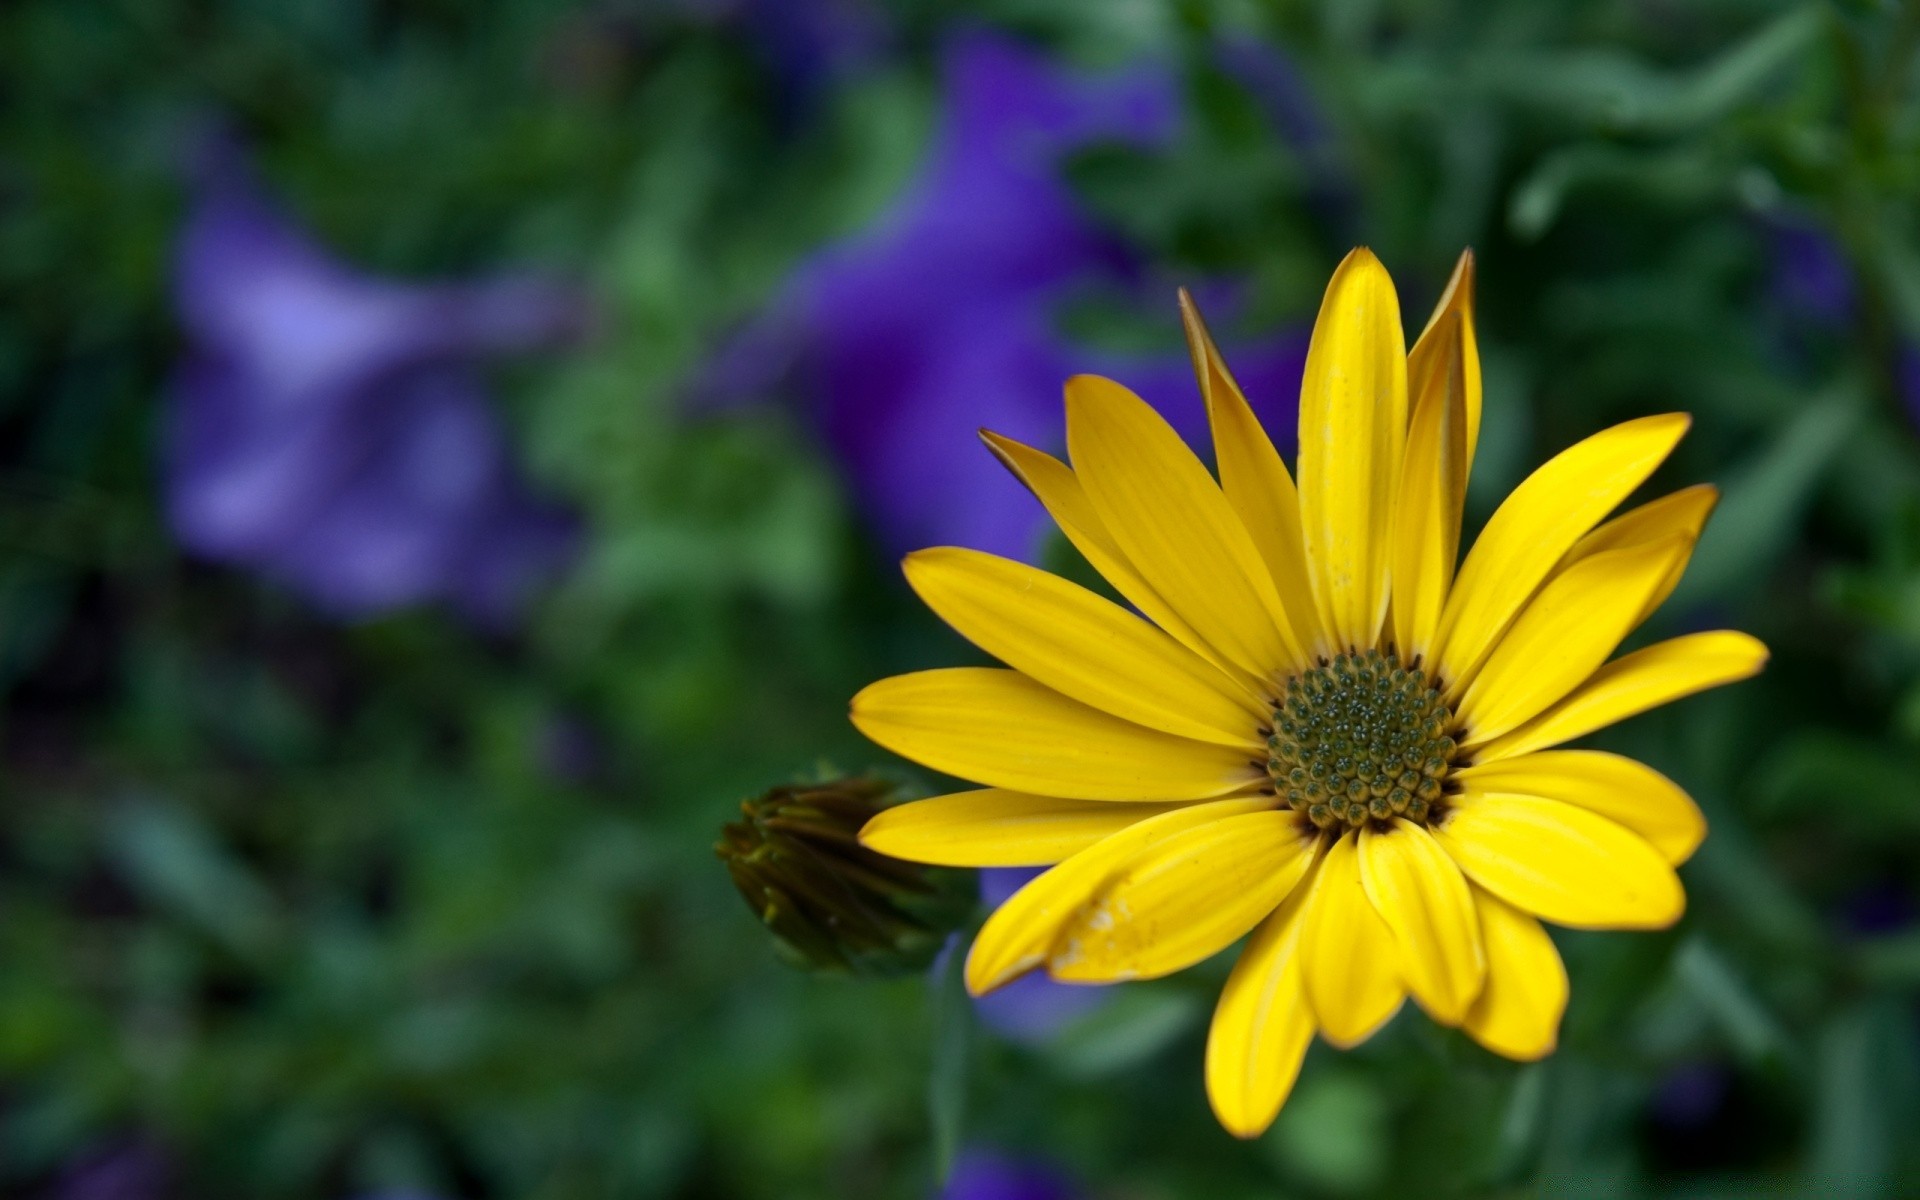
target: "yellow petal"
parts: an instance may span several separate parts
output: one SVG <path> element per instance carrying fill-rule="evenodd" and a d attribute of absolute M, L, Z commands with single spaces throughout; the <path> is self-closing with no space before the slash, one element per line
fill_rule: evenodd
<path fill-rule="evenodd" d="M 1485 988 L 1466 1017 L 1464 1029 L 1486 1049 L 1518 1061 L 1535 1061 L 1554 1051 L 1570 988 L 1565 967 L 1549 935 L 1537 919 L 1516 909 L 1478 887 L 1474 891 L 1489 963 Z"/>
<path fill-rule="evenodd" d="M 1117 869 L 1061 931 L 1048 962 L 1051 976 L 1065 982 L 1098 983 L 1164 977 L 1212 956 L 1246 934 L 1286 898 L 1308 866 L 1320 838 L 1317 828 L 1289 810 L 1258 812 L 1219 820 L 1160 841 Z"/>
<path fill-rule="evenodd" d="M 1765 646 L 1749 635 L 1735 631 L 1714 631 L 1687 635 L 1650 645 L 1605 665 L 1577 690 L 1529 723 L 1475 750 L 1475 761 L 1484 762 L 1525 754 L 1566 742 L 1648 710 L 1707 689 L 1752 677 L 1762 669 L 1769 656 Z"/>
<path fill-rule="evenodd" d="M 1258 729 L 1272 716 L 1232 680 L 1144 620 L 1084 588 L 1025 564 L 972 550 L 944 547 L 907 555 L 903 568 L 910 585 L 939 616 L 987 653 L 1058 692 L 1116 716 L 1163 732 L 1258 751 Z"/>
<path fill-rule="evenodd" d="M 1485 792 L 1538 796 L 1574 804 L 1608 818 L 1644 837 L 1668 862 L 1677 865 L 1687 860 L 1705 837 L 1707 828 L 1704 816 L 1690 797 L 1667 777 L 1635 760 L 1599 751 L 1571 750 L 1541 752 L 1469 766 L 1453 776 L 1466 786 Z"/>
<path fill-rule="evenodd" d="M 1192 800 L 1220 796 L 1265 779 L 1264 763 L 1252 764 L 1245 751 L 1149 730 L 1064 697 L 1015 671 L 989 668 L 948 668 L 895 676 L 869 685 L 852 700 L 852 721 L 863 734 L 886 748 L 934 770 L 995 787 L 1077 799 L 1139 801 Z"/>
<path fill-rule="evenodd" d="M 1405 995 L 1395 937 L 1366 894 L 1360 871 L 1357 837 L 1348 834 L 1335 841 L 1327 851 L 1314 878 L 1303 919 L 1301 952 L 1306 994 L 1317 1025 L 1328 1042 L 1344 1050 L 1364 1041 L 1397 1011 Z"/>
<path fill-rule="evenodd" d="M 1428 362 L 1429 356 L 1444 355 L 1449 343 L 1446 336 L 1435 337 L 1444 319 L 1452 315 L 1460 321 L 1460 359 L 1465 405 L 1465 457 L 1471 462 L 1476 448 L 1482 409 L 1482 380 L 1473 315 L 1475 264 L 1472 249 L 1461 252 L 1449 281 L 1418 340 L 1408 355 L 1408 374 L 1410 382 L 1425 377 L 1434 367 Z"/>
<path fill-rule="evenodd" d="M 1238 1138 L 1253 1138 L 1269 1128 L 1294 1084 L 1315 1025 L 1303 991 L 1299 944 L 1300 916 L 1309 887 L 1303 884 L 1257 929 L 1244 948 L 1224 988 L 1211 1023 L 1206 1050 L 1206 1079 L 1209 1101 L 1221 1125 Z"/>
<path fill-rule="evenodd" d="M 1461 514 L 1470 463 L 1467 454 L 1463 326 L 1458 313 L 1448 313 L 1422 343 L 1440 343 L 1420 361 L 1427 374 L 1411 376 L 1415 399 L 1394 514 L 1394 539 L 1391 579 L 1393 636 L 1403 660 L 1430 653 L 1457 561 Z"/>
<path fill-rule="evenodd" d="M 1158 627 L 1240 683 L 1250 697 L 1257 697 L 1266 686 L 1264 673 L 1248 672 L 1229 661 L 1183 620 L 1135 568 L 1109 534 L 1073 471 L 1053 456 L 989 431 L 981 430 L 982 440 L 1009 471 L 1036 496 L 1074 547 L 1116 591 Z"/>
<path fill-rule="evenodd" d="M 1471 676 L 1530 597 L 1577 541 L 1629 494 L 1666 458 L 1690 424 L 1685 414 L 1665 414 L 1627 422 L 1590 437 L 1552 458 L 1518 486 L 1491 518 L 1462 565 L 1443 615 L 1439 637 L 1442 675 L 1450 684 Z"/>
<path fill-rule="evenodd" d="M 1670 865 L 1643 838 L 1612 821 L 1574 805 L 1537 797 L 1468 791 L 1454 797 L 1445 817 L 1434 828 L 1435 837 L 1472 881 L 1524 911 L 1554 923 L 1579 928 L 1664 928 L 1677 920 L 1685 909 L 1684 892 Z"/>
<path fill-rule="evenodd" d="M 1398 817 L 1389 826 L 1367 826 L 1359 836 L 1359 861 L 1367 896 L 1393 933 L 1408 989 L 1436 1021 L 1458 1026 L 1481 989 L 1486 968 L 1479 921 L 1468 885 L 1454 862 L 1423 827 Z"/>
<path fill-rule="evenodd" d="M 1288 470 L 1227 367 L 1189 294 L 1183 289 L 1178 293 L 1186 336 L 1209 416 L 1222 491 L 1255 543 L 1269 571 L 1299 645 L 1311 654 L 1326 650 L 1308 576 L 1296 488 Z"/>
<path fill-rule="evenodd" d="M 1601 525 L 1579 541 L 1567 557 L 1568 564 L 1592 554 L 1650 542 L 1677 535 L 1698 538 L 1718 502 L 1719 489 L 1710 483 L 1684 488 L 1636 507 Z"/>
<path fill-rule="evenodd" d="M 1719 489 L 1708 483 L 1685 488 L 1637 507 L 1602 525 L 1577 543 L 1562 565 L 1562 569 L 1593 554 L 1639 545 L 1678 535 L 1697 541 L 1719 498 Z M 1640 619 L 1650 616 L 1672 593 L 1683 575 L 1686 563 L 1684 558 L 1649 598 Z"/>
<path fill-rule="evenodd" d="M 1139 397 L 1111 380 L 1082 375 L 1067 381 L 1067 436 L 1071 456 L 1088 497 L 1110 535 L 1153 589 L 1221 654 L 1248 671 L 1263 677 L 1300 663 L 1302 654 L 1289 629 L 1280 599 L 1256 547 L 1211 476 L 1165 421 Z"/>
<path fill-rule="evenodd" d="M 971 994 L 980 995 L 997 988 L 1046 961 L 1064 922 L 1073 917 L 1114 870 L 1164 838 L 1228 817 L 1273 808 L 1272 797 L 1254 796 L 1181 807 L 1138 822 L 1080 852 L 1027 883 L 990 916 L 973 943 L 966 966 L 966 983 Z"/>
<path fill-rule="evenodd" d="M 1051 866 L 1140 821 L 1183 807 L 1180 803 L 1127 803 L 1062 799 L 989 788 L 928 798 L 886 809 L 868 821 L 859 834 L 861 843 L 874 851 L 904 860 L 957 867 Z"/>
<path fill-rule="evenodd" d="M 1456 709 L 1464 730 L 1461 743 L 1469 749 L 1506 733 L 1563 698 L 1593 675 L 1635 625 L 1649 595 L 1663 583 L 1674 564 L 1690 551 L 1692 542 L 1681 536 L 1657 542 L 1593 555 L 1555 576 L 1524 610 L 1470 682 Z"/>
<path fill-rule="evenodd" d="M 1340 649 L 1372 647 L 1386 611 L 1393 496 L 1406 437 L 1408 400 L 1405 344 L 1395 289 L 1384 268 L 1368 249 L 1351 251 L 1333 275 L 1313 331 L 1302 383 L 1298 462 L 1305 551 L 1322 624 Z"/>

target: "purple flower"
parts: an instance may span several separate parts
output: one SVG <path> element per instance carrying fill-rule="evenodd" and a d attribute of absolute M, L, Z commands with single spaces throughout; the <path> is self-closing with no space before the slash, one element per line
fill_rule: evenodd
<path fill-rule="evenodd" d="M 165 1159 L 152 1145 L 142 1142 L 130 1142 L 91 1153 L 75 1160 L 62 1172 L 47 1195 L 49 1200 L 159 1200 L 167 1194 L 169 1172 Z"/>
<path fill-rule="evenodd" d="M 1660 1172 L 1725 1172 L 1751 1168 L 1774 1157 L 1791 1135 L 1783 1126 L 1782 1113 L 1754 1078 L 1717 1059 L 1699 1059 L 1674 1064 L 1658 1079 L 1642 1113 L 1641 1132 L 1644 1151 L 1651 1167 Z"/>
<path fill-rule="evenodd" d="M 886 28 L 874 7 L 865 0 L 707 0 L 728 12 L 773 75 L 788 112 L 806 107 L 823 87 L 876 55 L 886 40 Z"/>
<path fill-rule="evenodd" d="M 1920 917 L 1920 907 L 1911 888 L 1893 878 L 1883 878 L 1853 888 L 1841 898 L 1836 907 L 1837 923 L 1844 937 L 1877 937 L 1897 934 L 1913 926 Z"/>
<path fill-rule="evenodd" d="M 418 603 L 445 599 L 485 623 L 503 622 L 569 552 L 574 526 L 565 514 L 532 498 L 515 470 L 477 367 L 481 357 L 557 344 L 580 333 L 587 313 L 580 296 L 547 280 L 509 277 L 453 284 L 408 284 L 363 275 L 335 261 L 266 201 L 231 147 L 211 148 L 198 172 L 196 203 L 179 243 L 174 291 L 188 350 L 177 372 L 166 420 L 164 463 L 167 511 L 176 536 L 195 554 L 260 571 L 338 617 L 363 617 Z"/>
<path fill-rule="evenodd" d="M 1047 1165 L 983 1150 L 969 1150 L 961 1155 L 940 1200 L 1075 1200 L 1080 1194 L 1064 1177 Z"/>
<path fill-rule="evenodd" d="M 1909 419 L 1916 427 L 1920 429 L 1920 348 L 1911 343 L 1902 343 L 1895 353 L 1894 374 L 1898 398 Z"/>
<path fill-rule="evenodd" d="M 1059 320 L 1068 301 L 1097 292 L 1138 293 L 1144 272 L 1137 255 L 1091 220 L 1060 175 L 1065 156 L 1100 139 L 1150 144 L 1170 136 L 1178 122 L 1177 88 L 1168 72 L 1147 66 L 1106 78 L 1076 77 L 1005 37 L 971 32 L 951 40 L 942 54 L 943 123 L 918 174 L 889 212 L 865 233 L 821 253 L 801 270 L 775 308 L 716 363 L 715 374 L 743 391 L 742 357 L 792 368 L 824 438 L 889 552 L 949 542 L 1025 557 L 1044 521 L 1039 508 L 1007 479 L 973 436 L 983 426 L 1051 449 L 1063 442 L 1060 388 L 1067 376 L 1088 371 L 1108 374 L 1164 403 L 1170 393 L 1194 397 L 1178 423 L 1190 438 L 1205 428 L 1184 352 L 1131 356 L 1094 350 L 1064 337 Z M 1305 339 L 1292 335 L 1230 353 L 1244 386 L 1269 419 L 1293 412 Z"/>
<path fill-rule="evenodd" d="M 1798 329 L 1809 327 L 1826 330 L 1841 328 L 1852 319 L 1856 303 L 1854 274 L 1842 247 L 1824 227 L 1804 217 L 1780 215 L 1768 219 L 1765 226 L 1770 246 L 1767 290 L 1772 303 Z"/>
<path fill-rule="evenodd" d="M 1109 996 L 1105 988 L 1055 983 L 1042 971 L 1035 971 L 975 1000 L 976 1011 L 985 1024 L 1005 1037 L 1018 1042 L 1041 1042 L 1104 1004 Z M 981 902 L 991 909 L 1005 903 L 1016 891 L 1041 872 L 1037 869 L 1017 868 L 990 868 L 979 871 Z"/>

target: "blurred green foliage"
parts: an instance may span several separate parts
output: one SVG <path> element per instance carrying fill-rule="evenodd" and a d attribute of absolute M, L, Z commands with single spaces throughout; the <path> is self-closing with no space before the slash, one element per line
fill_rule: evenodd
<path fill-rule="evenodd" d="M 19 0 L 0 9 L 0 791 L 0 1188 L 31 1195 L 71 1156 L 118 1137 L 152 1138 L 193 1197 L 336 1197 L 387 1185 L 493 1198 L 926 1196 L 938 1147 L 977 1141 L 1050 1155 L 1109 1198 L 1450 1195 L 1902 1196 L 1920 1185 L 1920 518 L 1919 398 L 1901 393 L 1902 347 L 1920 340 L 1920 10 L 1894 3 L 1255 3 L 1245 0 L 916 3 L 888 11 L 897 48 L 794 113 L 739 29 L 641 5 Z M 1090 151 L 1073 168 L 1086 202 L 1175 281 L 1223 271 L 1250 281 L 1254 325 L 1304 320 L 1348 244 L 1371 243 L 1421 313 L 1463 243 L 1479 249 L 1489 414 L 1472 499 L 1479 517 L 1542 456 L 1614 419 L 1679 407 L 1697 417 L 1665 481 L 1718 481 L 1727 494 L 1686 585 L 1646 636 L 1713 622 L 1753 630 L 1777 651 L 1761 680 L 1641 719 L 1606 740 L 1674 775 L 1707 809 L 1714 833 L 1687 871 L 1691 914 L 1668 935 L 1561 938 L 1576 986 L 1559 1055 L 1517 1068 L 1411 1019 L 1345 1057 L 1315 1051 L 1278 1127 L 1245 1147 L 1215 1129 L 1201 1093 L 1198 1049 L 1218 970 L 1136 988 L 1047 1047 L 963 1035 L 967 1012 L 927 982 L 807 979 L 780 966 L 708 849 L 739 800 L 826 760 L 873 761 L 843 720 L 845 698 L 871 677 L 953 656 L 877 555 L 801 419 L 774 406 L 695 419 L 679 403 L 702 359 L 810 250 L 872 218 L 911 170 L 933 117 L 929 49 L 965 21 L 994 23 L 1090 64 L 1161 53 L 1184 65 L 1194 121 L 1170 148 Z M 175 338 L 164 295 L 184 133 L 214 111 L 234 115 L 301 216 L 357 263 L 412 275 L 535 263 L 587 277 L 608 306 L 596 344 L 502 379 L 528 463 L 590 523 L 586 555 L 515 637 L 485 637 L 434 611 L 337 629 L 259 582 L 182 559 L 158 515 L 152 444 Z M 1280 46 L 1321 109 L 1325 140 L 1305 148 L 1201 51 L 1224 35 Z M 1771 285 L 1783 219 L 1826 230 L 1850 266 L 1854 298 L 1837 322 L 1796 314 Z M 1703 1122 L 1676 1137 L 1661 1097 L 1702 1071 L 1722 1089 Z M 1853 919 L 1872 900 L 1906 920 Z"/>

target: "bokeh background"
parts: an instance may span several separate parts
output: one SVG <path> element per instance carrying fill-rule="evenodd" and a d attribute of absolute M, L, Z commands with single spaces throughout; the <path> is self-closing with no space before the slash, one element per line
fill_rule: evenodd
<path fill-rule="evenodd" d="M 1125 0 L 602 0 L 12 0 L 0 17 L 0 1192 L 65 1200 L 267 1197 L 1113 1200 L 1445 1196 L 1892 1197 L 1920 1186 L 1920 93 L 1920 10 L 1897 3 Z M 1763 678 L 1642 718 L 1605 739 L 1675 776 L 1707 809 L 1714 833 L 1685 872 L 1691 911 L 1667 934 L 1561 937 L 1575 987 L 1558 1056 L 1516 1067 L 1409 1016 L 1354 1054 L 1315 1053 L 1275 1130 L 1241 1145 L 1208 1116 L 1198 1053 L 1221 966 L 1109 992 L 1027 985 L 976 1010 L 934 976 L 818 978 L 785 966 L 711 852 L 742 798 L 831 765 L 937 787 L 854 736 L 844 703 L 868 679 L 969 656 L 906 592 L 893 562 L 911 547 L 953 541 L 1078 569 L 971 434 L 980 424 L 1058 448 L 1060 380 L 1097 369 L 1143 390 L 1188 431 L 1202 424 L 1171 298 L 1192 286 L 1263 414 L 1289 442 L 1303 340 L 1332 265 L 1358 242 L 1382 254 L 1416 327 L 1463 245 L 1479 252 L 1487 411 L 1469 523 L 1544 456 L 1614 420 L 1686 408 L 1697 424 L 1660 483 L 1718 482 L 1726 495 L 1685 583 L 1644 636 L 1733 624 L 1775 647 Z"/>

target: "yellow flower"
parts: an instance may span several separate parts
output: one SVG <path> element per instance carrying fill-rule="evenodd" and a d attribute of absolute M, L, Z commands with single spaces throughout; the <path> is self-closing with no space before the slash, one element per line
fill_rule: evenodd
<path fill-rule="evenodd" d="M 1057 980 L 1090 984 L 1159 977 L 1202 961 L 1249 934 L 1214 1015 L 1206 1055 L 1207 1091 L 1221 1124 L 1240 1137 L 1264 1131 L 1285 1101 L 1312 1033 L 1343 1049 L 1365 1041 L 1411 996 L 1434 1019 L 1515 1060 L 1552 1051 L 1569 982 L 1541 921 L 1585 929 L 1665 928 L 1681 916 L 1685 897 L 1675 871 L 1705 836 L 1703 816 L 1685 792 L 1651 768 L 1614 754 L 1551 748 L 1639 712 L 1758 672 L 1767 650 L 1737 631 L 1688 634 L 1606 661 L 1675 587 L 1718 493 L 1690 487 L 1598 524 L 1663 462 L 1689 426 L 1684 414 L 1643 417 L 1598 433 L 1549 460 L 1504 501 L 1456 571 L 1462 501 L 1482 414 L 1469 253 L 1410 353 L 1391 280 L 1370 251 L 1358 249 L 1335 271 L 1314 330 L 1300 397 L 1298 489 L 1183 294 L 1183 317 L 1212 428 L 1219 483 L 1150 406 L 1115 382 L 1083 375 L 1065 385 L 1071 466 L 990 432 L 982 436 L 1134 612 L 1046 572 L 975 551 L 939 547 L 907 557 L 906 578 L 937 615 L 1011 669 L 952 668 L 883 679 L 854 697 L 851 719 L 870 739 L 921 764 L 986 786 L 885 810 L 862 830 L 864 844 L 892 856 L 951 866 L 1052 866 L 991 915 L 967 960 L 967 986 L 982 994 L 1042 965 Z"/>

